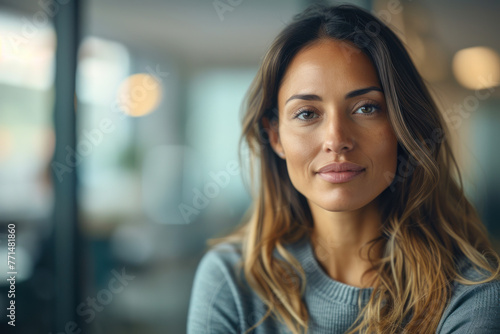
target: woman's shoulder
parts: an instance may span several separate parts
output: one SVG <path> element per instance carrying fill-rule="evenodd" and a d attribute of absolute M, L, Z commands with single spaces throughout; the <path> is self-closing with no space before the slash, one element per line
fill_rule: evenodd
<path fill-rule="evenodd" d="M 488 273 L 484 270 L 476 267 L 470 260 L 464 258 L 459 261 L 459 272 L 461 276 L 471 282 L 467 284 L 455 280 L 452 285 L 452 293 L 451 298 L 441 320 L 437 333 L 456 333 L 456 329 L 461 329 L 457 333 L 500 333 L 500 279 L 479 283 L 489 277 Z"/>
<path fill-rule="evenodd" d="M 491 293 L 500 296 L 500 279 L 495 279 L 482 283 L 480 282 L 486 280 L 492 275 L 489 272 L 475 265 L 472 261 L 465 257 L 462 257 L 458 262 L 458 273 L 464 278 L 471 282 L 467 284 L 459 281 L 458 279 L 453 282 L 452 289 L 452 299 L 465 295 L 470 296 L 475 295 L 484 296 Z M 500 297 L 496 301 L 500 308 Z"/>
<path fill-rule="evenodd" d="M 242 257 L 241 244 L 225 241 L 209 247 L 202 256 L 198 264 L 195 274 L 195 280 L 200 284 L 217 286 L 224 282 L 229 285 L 237 287 L 240 283 L 242 275 Z"/>
<path fill-rule="evenodd" d="M 200 261 L 198 270 L 209 270 L 207 271 L 218 270 L 232 268 L 236 266 L 241 262 L 242 256 L 242 248 L 241 243 L 231 242 L 221 242 L 209 248 L 202 257 Z"/>
<path fill-rule="evenodd" d="M 242 306 L 243 299 L 241 295 L 241 290 L 238 286 L 236 276 L 236 267 L 241 257 L 240 247 L 236 244 L 223 242 L 208 249 L 202 257 L 199 263 L 195 273 L 191 295 L 188 317 L 188 333 L 209 333 L 213 332 L 236 333 L 240 332 L 242 328 L 241 318 L 243 313 Z"/>

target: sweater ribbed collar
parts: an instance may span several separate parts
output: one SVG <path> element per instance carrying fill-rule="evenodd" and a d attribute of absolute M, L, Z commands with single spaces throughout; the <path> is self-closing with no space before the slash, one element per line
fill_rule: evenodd
<path fill-rule="evenodd" d="M 360 295 L 363 305 L 367 302 L 373 290 L 373 287 L 365 288 L 356 287 L 342 283 L 331 278 L 323 269 L 320 265 L 314 254 L 312 245 L 309 236 L 307 236 L 292 244 L 288 245 L 287 249 L 292 253 L 301 264 L 306 274 L 306 289 L 310 289 L 314 293 L 318 293 L 329 301 L 333 301 L 344 304 L 357 305 Z"/>

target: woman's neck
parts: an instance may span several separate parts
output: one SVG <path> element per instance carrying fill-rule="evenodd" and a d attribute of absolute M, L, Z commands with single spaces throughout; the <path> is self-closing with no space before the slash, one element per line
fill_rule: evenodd
<path fill-rule="evenodd" d="M 321 266 L 332 279 L 355 287 L 368 287 L 373 285 L 372 279 L 375 278 L 374 273 L 368 273 L 363 278 L 363 273 L 372 267 L 368 259 L 369 247 L 363 247 L 368 242 L 380 236 L 381 219 L 377 205 L 375 201 L 362 208 L 353 211 L 335 212 L 327 211 L 310 203 L 311 211 L 314 222 L 314 228 L 311 237 L 311 241 L 315 256 Z M 369 255 L 373 258 L 380 256 L 380 246 L 373 248 Z"/>

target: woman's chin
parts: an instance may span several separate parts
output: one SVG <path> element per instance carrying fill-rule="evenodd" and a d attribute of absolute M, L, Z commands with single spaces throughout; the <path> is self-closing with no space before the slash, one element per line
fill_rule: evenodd
<path fill-rule="evenodd" d="M 326 211 L 333 212 L 344 212 L 353 211 L 358 209 L 367 204 L 363 203 L 359 203 L 358 201 L 350 201 L 340 200 L 338 201 L 333 201 L 314 203 L 317 206 L 321 208 Z"/>

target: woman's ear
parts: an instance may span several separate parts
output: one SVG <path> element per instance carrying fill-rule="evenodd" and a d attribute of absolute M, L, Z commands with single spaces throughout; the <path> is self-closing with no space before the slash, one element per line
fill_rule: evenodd
<path fill-rule="evenodd" d="M 270 121 L 267 117 L 263 117 L 262 119 L 262 123 L 264 128 L 267 133 L 269 140 L 271 146 L 277 155 L 284 159 L 285 155 L 281 143 L 279 135 L 278 122 L 278 120 L 274 119 Z"/>

